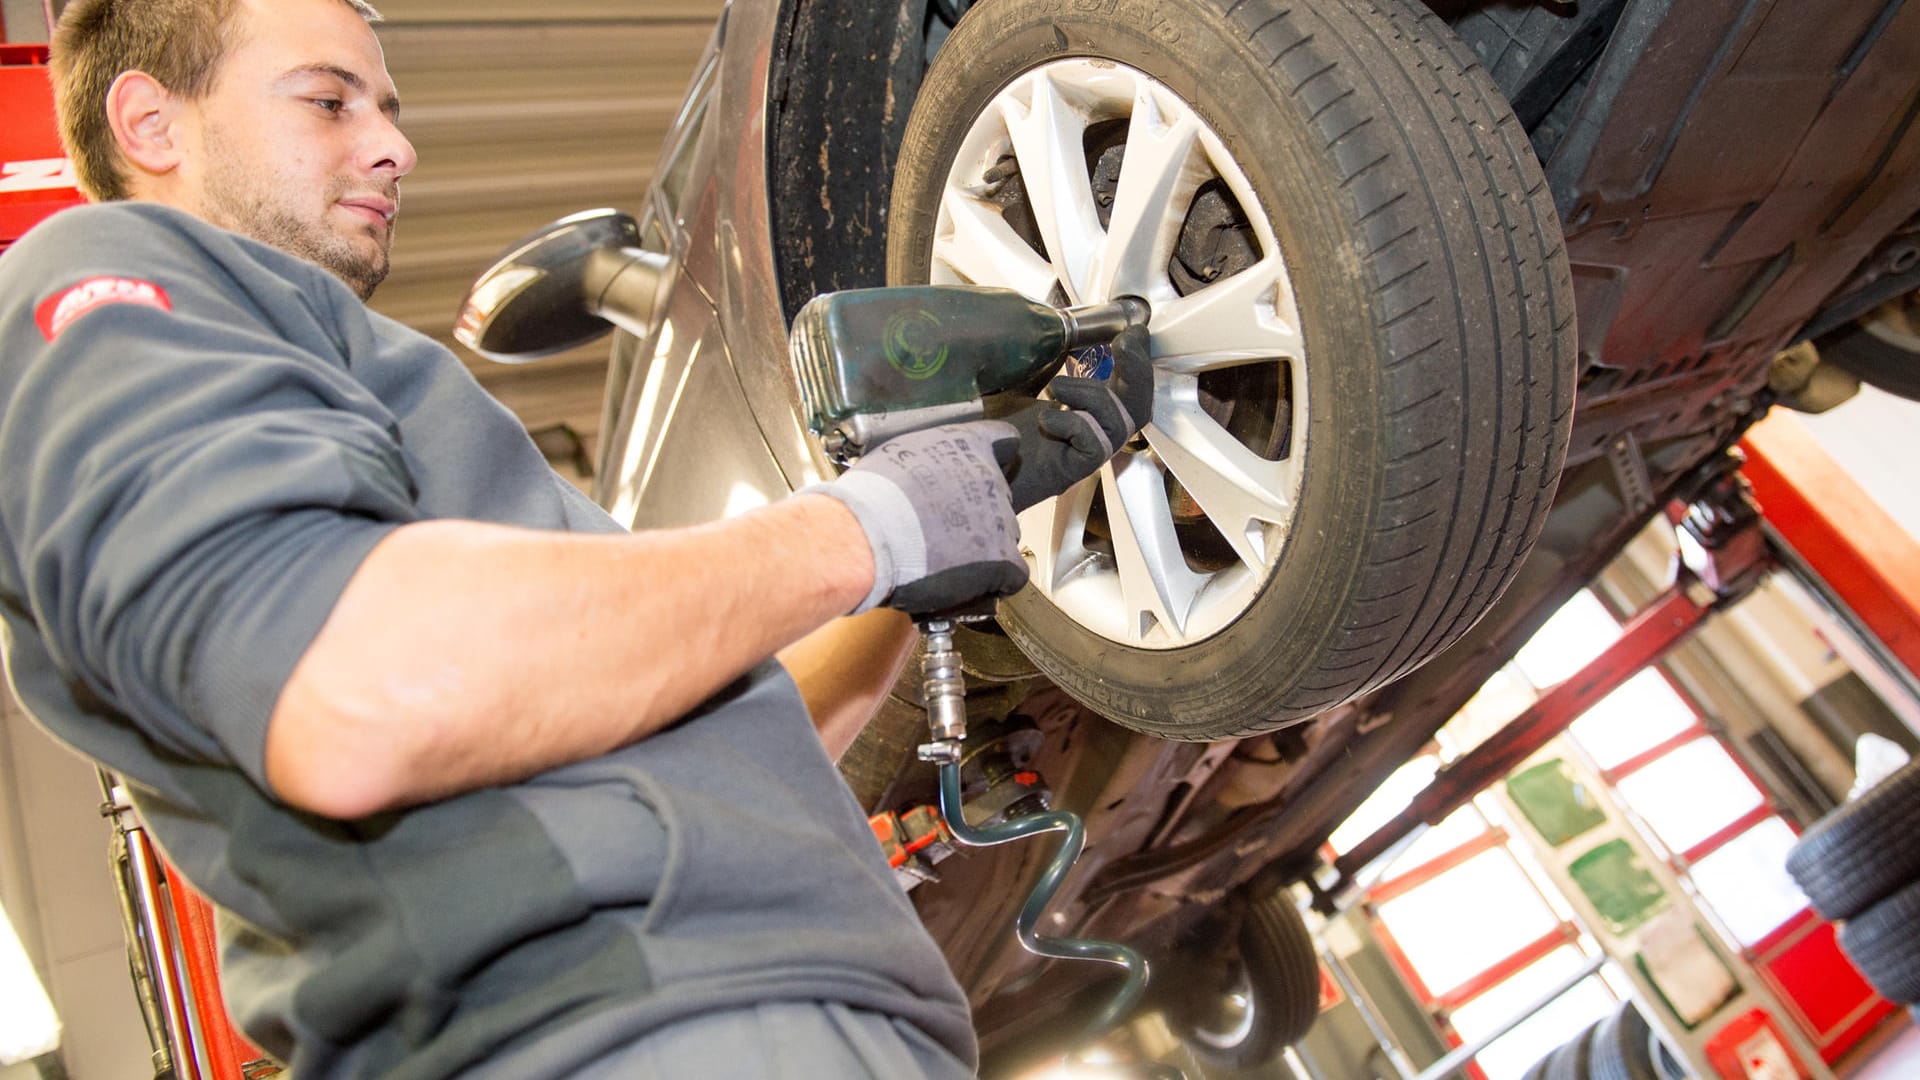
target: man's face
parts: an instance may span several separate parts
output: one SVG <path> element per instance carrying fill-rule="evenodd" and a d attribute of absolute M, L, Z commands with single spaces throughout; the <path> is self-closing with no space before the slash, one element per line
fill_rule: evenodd
<path fill-rule="evenodd" d="M 188 105 L 187 138 L 195 143 L 183 160 L 180 177 L 190 209 L 204 219 L 309 260 L 338 275 L 365 300 L 387 275 L 399 181 L 416 163 L 415 151 L 397 127 L 398 99 L 378 41 L 364 19 L 340 0 L 241 0 L 231 47 L 208 95 Z"/>

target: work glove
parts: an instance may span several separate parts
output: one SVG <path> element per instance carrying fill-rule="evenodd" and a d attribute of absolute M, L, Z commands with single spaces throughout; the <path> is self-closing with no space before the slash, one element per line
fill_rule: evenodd
<path fill-rule="evenodd" d="M 981 599 L 1013 595 L 1027 582 L 1028 568 L 1017 546 L 1018 528 L 1004 471 L 1018 454 L 1019 432 L 1010 424 L 998 421 L 974 421 L 899 435 L 867 451 L 852 468 L 833 481 L 804 487 L 799 494 L 819 494 L 837 499 L 853 511 L 872 548 L 876 571 L 873 588 L 854 614 L 885 604 L 918 617 L 946 612 Z"/>
<path fill-rule="evenodd" d="M 1008 471 L 1012 505 L 1017 512 L 1062 493 L 1102 467 L 1150 419 L 1154 388 L 1148 333 L 1144 327 L 1132 326 L 1112 341 L 1113 370 L 1106 380 L 1065 376 L 1057 377 L 1048 384 L 1054 403 L 1042 401 L 1004 418 L 1018 433 L 1018 457 Z"/>

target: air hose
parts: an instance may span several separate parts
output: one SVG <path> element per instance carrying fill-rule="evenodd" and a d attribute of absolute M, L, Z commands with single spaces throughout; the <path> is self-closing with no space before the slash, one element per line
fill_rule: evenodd
<path fill-rule="evenodd" d="M 940 813 L 959 844 L 976 847 L 993 846 L 1049 832 L 1066 833 L 1016 919 L 1016 936 L 1026 951 L 1048 958 L 1101 961 L 1121 966 L 1126 974 L 1121 985 L 1088 1025 L 1081 1041 L 1092 1040 L 1113 1027 L 1136 1004 L 1147 986 L 1149 972 L 1146 957 L 1122 943 L 1099 940 L 1041 936 L 1037 929 L 1041 916 L 1084 848 L 1085 830 L 1081 816 L 1068 810 L 1050 810 L 974 826 L 963 817 L 960 742 L 965 739 L 964 691 L 958 654 L 954 650 L 951 620 L 926 621 L 920 628 L 924 636 L 923 691 L 935 740 L 920 747 L 919 756 L 938 765 Z"/>
<path fill-rule="evenodd" d="M 1125 969 L 1126 979 L 1087 1027 L 1088 1038 L 1110 1030 L 1133 1006 L 1147 987 L 1148 963 L 1139 952 L 1121 943 L 1088 939 L 1040 936 L 1037 929 L 1041 916 L 1084 848 L 1085 827 L 1079 814 L 1063 810 L 1052 810 L 979 826 L 967 825 L 961 809 L 961 767 L 957 757 L 939 764 L 940 811 L 949 829 L 961 844 L 976 847 L 993 846 L 1049 832 L 1065 832 L 1065 836 L 1016 918 L 1016 934 L 1022 946 L 1034 954 L 1050 958 L 1093 960 L 1115 964 Z"/>

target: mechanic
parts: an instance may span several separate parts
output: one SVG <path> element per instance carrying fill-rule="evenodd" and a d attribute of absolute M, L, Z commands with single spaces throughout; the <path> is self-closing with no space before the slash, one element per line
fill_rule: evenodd
<path fill-rule="evenodd" d="M 0 613 L 9 678 L 26 709 L 59 738 L 127 779 L 143 817 L 172 860 L 221 910 L 224 988 L 237 1026 L 305 1080 L 336 1077 L 961 1076 L 976 1057 L 964 996 L 890 875 L 791 678 L 770 656 L 840 615 L 886 606 L 923 613 L 1021 586 L 1014 511 L 1091 473 L 1146 417 L 1152 390 L 1143 332 L 1122 337 L 1113 381 L 1055 383 L 1082 423 L 980 422 L 899 437 L 843 477 L 761 510 L 707 526 L 629 534 L 551 470 L 512 415 L 483 393 L 452 353 L 363 306 L 386 272 L 399 182 L 416 164 L 368 7 L 359 0 L 73 0 L 60 18 L 51 57 L 63 136 L 92 204 L 54 216 L 0 257 Z"/>

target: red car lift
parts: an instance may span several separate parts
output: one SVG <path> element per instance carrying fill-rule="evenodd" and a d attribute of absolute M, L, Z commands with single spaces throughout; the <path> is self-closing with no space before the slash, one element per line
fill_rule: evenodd
<path fill-rule="evenodd" d="M 217 966 L 217 949 L 212 906 L 188 885 L 154 847 L 120 780 L 102 769 L 100 775 L 106 798 L 102 811 L 114 828 L 114 863 L 133 980 L 153 1050 L 154 1076 L 183 1080 L 259 1080 L 283 1070 L 235 1030 L 225 1010 Z"/>
<path fill-rule="evenodd" d="M 1741 459 L 1729 453 L 1711 473 L 1677 522 L 1680 552 L 1670 587 L 1625 625 L 1618 640 L 1577 673 L 1544 692 L 1534 704 L 1484 742 L 1449 765 L 1394 818 L 1339 857 L 1333 864 L 1338 875 L 1326 891 L 1335 895 L 1353 883 L 1359 871 L 1427 825 L 1437 825 L 1490 784 L 1503 777 L 1569 727 L 1583 713 L 1692 634 L 1712 611 L 1737 601 L 1755 586 L 1773 564 L 1755 505 L 1740 474 Z"/>
<path fill-rule="evenodd" d="M 1843 609 L 1884 662 L 1901 667 L 1909 677 L 1920 674 L 1920 544 L 1824 452 L 1793 416 L 1772 416 L 1751 427 L 1741 445 L 1749 459 L 1743 469 L 1765 514 L 1767 526 L 1807 569 L 1830 599 Z"/>

